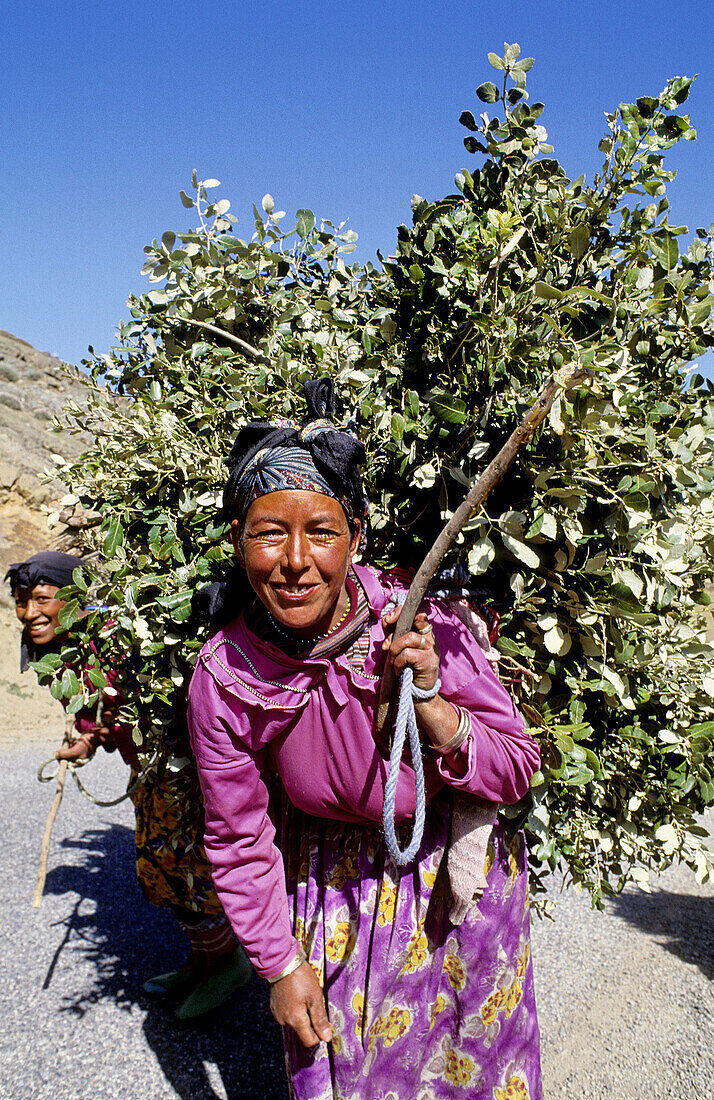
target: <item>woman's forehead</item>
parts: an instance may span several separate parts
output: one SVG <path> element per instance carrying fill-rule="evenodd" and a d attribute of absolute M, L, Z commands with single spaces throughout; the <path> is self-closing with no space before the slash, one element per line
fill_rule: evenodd
<path fill-rule="evenodd" d="M 59 586 L 42 582 L 31 587 L 27 586 L 19 586 L 13 590 L 13 596 L 17 599 L 27 600 L 32 597 L 47 596 L 45 597 L 54 598 L 59 590 Z"/>
<path fill-rule="evenodd" d="M 268 519 L 311 522 L 321 518 L 337 519 L 341 518 L 346 520 L 344 509 L 334 497 L 310 490 L 289 489 L 276 491 L 259 497 L 250 505 L 246 514 L 247 523 Z"/>

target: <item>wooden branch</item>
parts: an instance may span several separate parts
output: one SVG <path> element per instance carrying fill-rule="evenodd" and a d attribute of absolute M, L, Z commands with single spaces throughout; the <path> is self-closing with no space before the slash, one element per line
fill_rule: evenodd
<path fill-rule="evenodd" d="M 524 416 L 518 426 L 470 490 L 462 503 L 445 525 L 414 576 L 394 631 L 394 637 L 398 638 L 410 630 L 429 583 L 445 555 L 453 545 L 466 522 L 483 503 L 490 492 L 502 479 L 522 448 L 529 442 L 548 414 L 557 396 L 563 391 L 573 387 L 588 377 L 588 371 L 580 367 L 572 367 L 551 376 L 534 403 Z M 380 749 L 384 752 L 385 740 L 385 729 L 393 702 L 395 679 L 392 667 L 388 664 L 382 677 L 375 729 L 375 738 Z"/>
<path fill-rule="evenodd" d="M 260 362 L 266 365 L 270 365 L 271 360 L 261 352 L 245 341 L 231 333 L 224 330 L 219 327 L 207 322 L 201 321 L 194 318 L 177 315 L 177 319 L 186 323 L 195 325 L 203 329 L 221 337 L 232 343 L 241 350 Z"/>
<path fill-rule="evenodd" d="M 53 802 L 48 815 L 42 842 L 37 880 L 31 907 L 40 908 L 46 879 L 48 859 L 52 829 L 62 799 L 67 769 L 68 761 L 61 760 L 57 775 L 57 786 Z"/>

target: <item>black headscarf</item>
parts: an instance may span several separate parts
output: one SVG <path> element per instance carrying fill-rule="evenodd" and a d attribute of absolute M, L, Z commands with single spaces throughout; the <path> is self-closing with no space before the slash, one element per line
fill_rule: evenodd
<path fill-rule="evenodd" d="M 75 556 L 55 551 L 43 551 L 20 563 L 15 563 L 10 566 L 4 578 L 9 581 L 13 592 L 20 588 L 31 589 L 40 584 L 50 584 L 62 588 L 72 583 L 74 570 L 82 565 L 81 559 Z M 20 669 L 24 672 L 31 661 L 37 660 L 46 652 L 54 651 L 57 643 L 53 642 L 41 647 L 35 645 L 27 628 L 22 631 L 20 643 Z"/>
<path fill-rule="evenodd" d="M 32 556 L 24 562 L 11 564 L 5 576 L 5 580 L 9 581 L 13 592 L 18 588 L 31 588 L 39 584 L 50 584 L 62 588 L 72 583 L 72 572 L 82 564 L 81 559 L 72 555 L 56 551 L 43 551 Z"/>

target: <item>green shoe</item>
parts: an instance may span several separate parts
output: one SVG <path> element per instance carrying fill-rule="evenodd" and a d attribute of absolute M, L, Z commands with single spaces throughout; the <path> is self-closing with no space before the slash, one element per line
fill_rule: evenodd
<path fill-rule="evenodd" d="M 190 967 L 186 967 L 179 970 L 165 973 L 154 977 L 146 981 L 143 985 L 143 990 L 148 994 L 164 996 L 183 996 L 190 990 L 196 979 L 195 971 Z"/>
<path fill-rule="evenodd" d="M 178 1020 L 189 1020 L 203 1015 L 222 1005 L 233 992 L 248 982 L 252 972 L 252 968 L 242 948 L 238 947 L 235 951 L 225 957 L 227 962 L 220 961 L 214 964 L 206 979 L 199 982 L 176 1011 L 175 1015 Z"/>

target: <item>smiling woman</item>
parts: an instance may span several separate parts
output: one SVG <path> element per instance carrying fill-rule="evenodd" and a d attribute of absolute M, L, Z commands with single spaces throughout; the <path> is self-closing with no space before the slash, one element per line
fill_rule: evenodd
<path fill-rule="evenodd" d="M 56 758 L 77 762 L 88 758 L 100 745 L 108 752 L 118 748 L 123 760 L 131 766 L 130 791 L 136 814 L 137 879 L 147 899 L 156 906 L 171 909 L 186 932 L 191 945 L 191 958 L 184 968 L 151 979 L 143 985 L 146 992 L 180 998 L 179 1019 L 197 1018 L 220 1004 L 250 976 L 250 968 L 231 931 L 211 883 L 210 869 L 201 848 L 202 813 L 195 769 L 186 768 L 182 803 L 169 771 L 159 763 L 138 783 L 140 761 L 130 728 L 120 720 L 120 701 L 113 687 L 114 669 L 104 669 L 106 680 L 101 717 L 98 721 L 98 706 L 84 707 L 74 716 L 75 740 L 57 751 Z M 74 572 L 83 565 L 78 557 L 47 550 L 9 568 L 7 575 L 15 602 L 17 616 L 24 627 L 21 646 L 22 670 L 45 653 L 62 651 L 65 645 L 75 644 L 70 634 L 61 627 L 60 615 L 66 601 L 58 599 L 58 592 L 72 583 Z M 77 665 L 66 664 L 92 691 L 91 676 L 99 670 L 95 651 L 81 672 Z"/>
<path fill-rule="evenodd" d="M 231 523 L 231 537 L 237 557 L 245 569 L 248 581 L 268 611 L 277 629 L 281 624 L 297 636 L 315 641 L 319 635 L 326 636 L 347 614 L 350 607 L 345 585 L 348 568 L 359 545 L 361 525 L 358 520 L 350 529 L 344 509 L 334 498 L 326 496 L 313 505 L 314 493 L 304 490 L 280 490 L 258 499 L 250 506 L 244 524 L 236 518 Z"/>
<path fill-rule="evenodd" d="M 57 593 L 61 588 L 57 585 L 41 583 L 31 587 L 18 587 L 15 592 L 15 604 L 17 617 L 23 624 L 30 639 L 38 647 L 48 644 L 59 634 L 59 614 L 65 603 L 57 598 Z"/>
<path fill-rule="evenodd" d="M 325 381 L 306 384 L 309 417 L 304 424 L 251 423 L 240 431 L 232 452 L 223 505 L 246 586 L 238 599 L 234 576 L 218 583 L 203 602 L 221 625 L 201 652 L 189 691 L 189 724 L 207 811 L 205 845 L 225 910 L 257 971 L 272 984 L 271 1010 L 283 1028 L 292 1093 L 296 1100 L 451 1098 L 492 1099 L 498 1089 L 540 1100 L 539 1042 L 530 965 L 528 901 L 523 837 L 494 821 L 497 805 L 520 800 L 538 763 L 538 749 L 473 637 L 445 604 L 428 600 L 416 616 L 413 630 L 394 640 L 392 605 L 404 589 L 403 578 L 354 563 L 366 526 L 365 500 L 357 468 L 365 455 L 358 440 L 323 417 L 333 409 L 332 386 Z M 423 744 L 427 810 L 424 840 L 412 866 L 401 869 L 385 850 L 380 824 L 388 769 L 372 736 L 379 683 L 387 662 L 413 671 L 415 713 Z M 490 804 L 484 895 L 453 920 L 445 878 L 455 788 Z M 414 817 L 414 771 L 401 762 L 394 814 L 400 828 Z"/>

